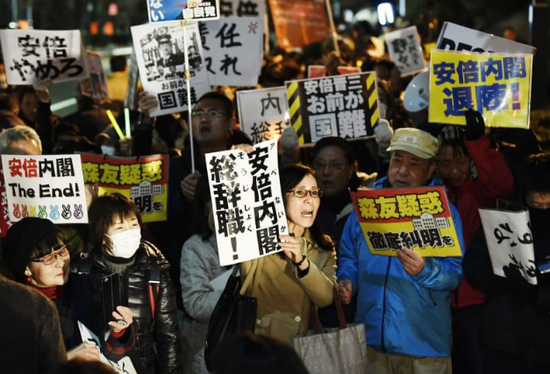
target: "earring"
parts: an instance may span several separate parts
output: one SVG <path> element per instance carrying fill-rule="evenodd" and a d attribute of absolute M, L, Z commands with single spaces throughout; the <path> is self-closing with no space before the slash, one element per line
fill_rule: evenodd
<path fill-rule="evenodd" d="M 32 274 L 29 269 L 26 269 L 24 273 L 26 275 L 24 276 L 30 277 Z"/>

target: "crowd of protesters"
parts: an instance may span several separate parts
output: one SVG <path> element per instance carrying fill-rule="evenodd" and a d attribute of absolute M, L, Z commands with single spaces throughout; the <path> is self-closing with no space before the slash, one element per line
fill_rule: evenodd
<path fill-rule="evenodd" d="M 324 64 L 331 75 L 339 64 L 376 72 L 379 103 L 386 113 L 374 127 L 374 138 L 354 142 L 335 137 L 323 138 L 312 148 L 298 148 L 297 135 L 290 126 L 279 140 L 280 181 L 290 234 L 279 238 L 280 253 L 239 264 L 247 295 L 258 298 L 258 316 L 255 333 L 232 338 L 215 352 L 214 373 L 273 372 L 275 366 L 286 372 L 307 373 L 306 369 L 288 346 L 293 337 L 310 329 L 310 305 L 318 306 L 323 326 L 337 326 L 331 290 L 337 286 L 348 322 L 365 323 L 369 373 L 549 373 L 550 275 L 536 271 L 537 285 L 528 284 L 514 267 L 508 268 L 506 278 L 494 276 L 477 208 L 494 207 L 497 199 L 513 200 L 529 208 L 537 267 L 550 260 L 549 222 L 550 212 L 550 156 L 543 152 L 548 130 L 545 111 L 531 113 L 535 130 L 487 128 L 479 112 L 465 111 L 466 127 L 440 125 L 405 110 L 401 97 L 410 79 L 404 79 L 365 23 L 359 23 L 338 40 L 340 55 L 335 54 L 333 39 L 309 47 L 301 53 L 276 50 L 265 56 L 258 87 L 282 87 L 285 81 L 303 78 L 308 64 Z M 186 112 L 151 118 L 149 112 L 159 104 L 154 95 L 141 91 L 136 98 L 139 108 L 131 113 L 132 137 L 121 141 L 110 127 L 106 109 L 122 117 L 127 68 L 124 59 L 114 57 L 109 87 L 114 100 L 107 104 L 78 94 L 78 112 L 63 119 L 51 113 L 48 89 L 54 82 L 45 79 L 31 87 L 8 87 L 0 95 L 0 154 L 38 155 L 82 152 L 118 156 L 136 156 L 162 153 L 170 156 L 168 184 L 168 219 L 164 222 L 143 224 L 138 207 L 129 199 L 115 193 L 97 197 L 93 188 L 89 188 L 89 224 L 84 227 L 62 227 L 42 218 L 25 218 L 10 227 L 0 250 L 0 372 L 48 373 L 113 372 L 99 363 L 97 344 L 81 341 L 78 320 L 94 331 L 112 361 L 128 357 L 139 374 L 209 373 L 203 357 L 208 323 L 221 292 L 210 284 L 228 269 L 220 265 L 204 155 L 253 142 L 240 128 L 232 87 L 217 87 L 198 99 L 189 125 Z M 405 246 L 393 257 L 373 255 L 368 248 L 348 191 L 360 188 L 410 188 L 445 185 L 463 257 L 422 257 Z M 99 284 L 107 279 L 125 291 L 128 305 L 107 304 Z"/>

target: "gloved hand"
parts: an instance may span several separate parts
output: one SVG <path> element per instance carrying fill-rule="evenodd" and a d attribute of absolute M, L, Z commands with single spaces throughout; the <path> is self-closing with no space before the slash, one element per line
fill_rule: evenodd
<path fill-rule="evenodd" d="M 483 136 L 485 132 L 485 125 L 484 120 L 482 116 L 479 112 L 472 109 L 467 109 L 464 113 L 465 118 L 466 122 L 466 128 L 465 132 L 466 140 L 471 141 L 477 140 Z"/>
<path fill-rule="evenodd" d="M 504 265 L 503 270 L 506 277 L 506 282 L 508 286 L 508 290 L 512 293 L 514 297 L 518 297 L 527 299 L 536 298 L 537 294 L 537 286 L 529 283 L 522 275 L 518 267 L 513 265 L 505 266 Z"/>
<path fill-rule="evenodd" d="M 379 151 L 378 150 L 379 156 L 384 158 L 388 158 L 388 154 L 387 149 L 389 147 L 393 134 L 393 130 L 390 125 L 389 121 L 385 119 L 379 119 L 376 125 L 373 130 L 374 132 L 375 138 L 377 142 Z"/>

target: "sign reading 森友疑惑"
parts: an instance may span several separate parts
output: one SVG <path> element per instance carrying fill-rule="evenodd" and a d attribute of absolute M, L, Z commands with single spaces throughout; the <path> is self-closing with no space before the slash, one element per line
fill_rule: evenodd
<path fill-rule="evenodd" d="M 360 225 L 371 253 L 388 256 L 396 256 L 396 251 L 401 250 L 404 246 L 424 257 L 443 257 L 462 256 L 461 245 L 456 231 L 447 197 L 443 186 L 402 189 L 359 189 L 351 194 Z"/>
<path fill-rule="evenodd" d="M 88 72 L 86 62 L 86 53 L 82 47 L 81 34 L 79 30 L 58 31 L 50 30 L 30 30 L 0 30 L 0 36 L 3 57 L 8 84 L 17 85 L 31 85 L 40 80 L 49 79 L 55 82 L 82 79 L 88 77 Z"/>
<path fill-rule="evenodd" d="M 336 136 L 348 139 L 360 139 L 373 135 L 373 128 L 379 118 L 375 72 L 366 72 L 359 74 L 351 74 L 285 82 L 286 87 L 290 121 L 298 136 L 300 145 L 314 143 L 325 137 Z"/>
<path fill-rule="evenodd" d="M 32 217 L 47 218 L 58 224 L 81 223 L 87 223 L 88 219 L 86 203 L 86 196 L 80 155 L 2 155 L 2 168 L 4 177 L 8 211 L 10 221 L 15 222 L 25 217 Z"/>
<path fill-rule="evenodd" d="M 273 140 L 255 145 L 253 152 L 247 153 L 239 149 L 205 154 L 215 227 L 215 233 L 219 251 L 220 265 L 224 266 L 253 259 L 275 253 L 281 250 L 278 246 L 279 235 L 288 235 L 288 229 L 283 197 L 280 186 L 277 151 L 277 142 Z"/>
<path fill-rule="evenodd" d="M 529 124 L 532 61 L 533 56 L 529 54 L 471 53 L 433 50 L 431 55 L 430 70 L 429 121 L 433 123 L 454 124 L 465 125 L 464 111 L 469 108 L 475 109 L 483 116 L 486 126 L 528 128 Z"/>

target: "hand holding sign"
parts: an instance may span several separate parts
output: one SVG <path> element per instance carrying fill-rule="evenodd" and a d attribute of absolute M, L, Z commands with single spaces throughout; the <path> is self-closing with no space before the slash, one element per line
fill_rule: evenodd
<path fill-rule="evenodd" d="M 397 252 L 397 256 L 403 265 L 404 270 L 410 275 L 412 276 L 416 275 L 421 272 L 425 265 L 425 261 L 423 257 L 406 247 L 402 247 L 402 249 Z"/>
<path fill-rule="evenodd" d="M 485 129 L 485 123 L 483 117 L 479 112 L 472 109 L 468 109 L 464 112 L 466 123 L 466 129 L 465 133 L 466 137 L 466 140 L 470 141 L 474 141 L 480 139 L 484 135 Z"/>
<path fill-rule="evenodd" d="M 67 356 L 68 360 L 78 359 L 86 361 L 100 361 L 100 351 L 98 346 L 94 343 L 83 343 L 68 351 Z"/>

